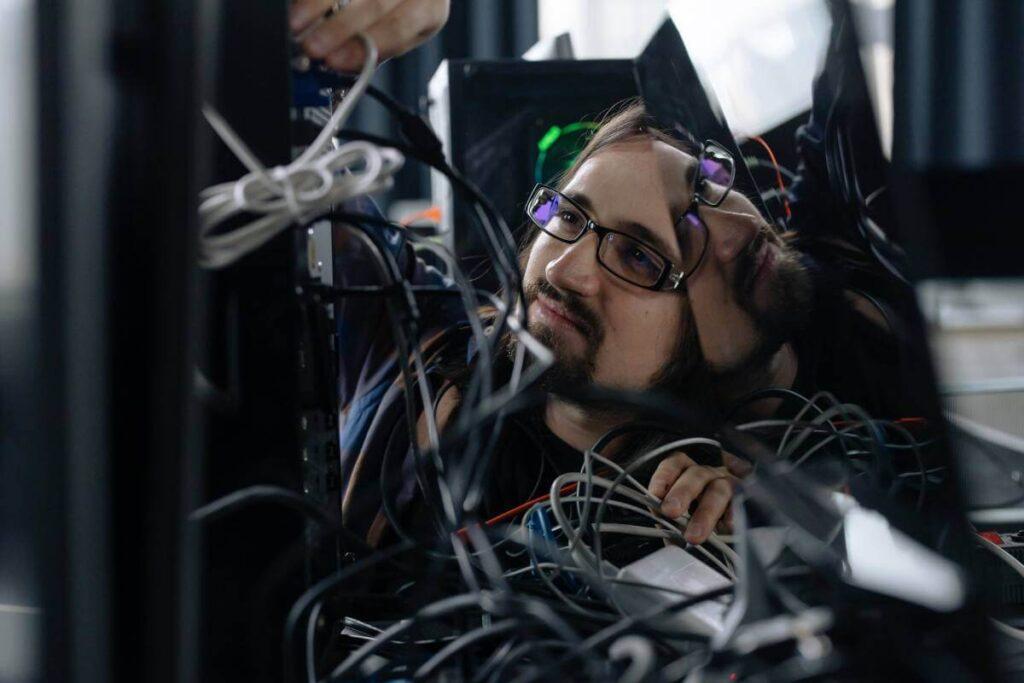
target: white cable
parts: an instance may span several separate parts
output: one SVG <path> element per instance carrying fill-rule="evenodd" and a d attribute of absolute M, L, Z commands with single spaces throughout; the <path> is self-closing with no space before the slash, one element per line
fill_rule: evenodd
<path fill-rule="evenodd" d="M 584 482 L 588 482 L 592 468 L 592 457 L 596 456 L 601 462 L 615 470 L 639 490 L 651 499 L 647 502 L 655 507 L 660 506 L 661 499 L 654 496 L 638 481 L 629 474 L 620 466 L 612 461 L 601 456 L 592 449 L 587 449 L 584 453 L 584 462 L 580 472 Z M 721 444 L 717 441 L 701 437 L 692 437 L 671 442 L 639 456 L 629 464 L 629 472 L 656 458 L 665 453 L 690 445 L 710 445 L 721 451 Z M 589 508 L 585 508 L 581 516 L 581 523 L 585 523 L 589 516 Z M 574 548 L 579 541 L 580 535 L 571 539 L 570 550 Z M 577 492 L 581 489 L 582 484 L 577 486 Z M 588 487 L 586 495 L 591 495 Z M 685 515 L 688 522 L 689 517 Z"/>
<path fill-rule="evenodd" d="M 596 530 L 600 533 L 613 533 L 636 536 L 656 538 L 660 538 L 668 540 L 677 540 L 682 538 L 682 534 L 676 529 L 662 529 L 628 524 L 604 522 L 596 525 Z"/>
<path fill-rule="evenodd" d="M 838 402 L 831 393 L 824 391 L 820 391 L 809 399 L 805 406 L 799 411 L 795 418 L 791 421 L 780 442 L 776 453 L 778 457 L 782 457 L 785 451 L 786 445 L 793 430 L 798 423 L 802 420 L 804 415 L 813 407 L 819 410 L 819 414 L 815 420 L 812 420 L 812 424 L 819 424 L 820 419 L 824 413 L 817 404 L 818 400 L 825 399 L 830 401 L 834 407 Z M 807 433 L 805 428 L 804 433 Z"/>
<path fill-rule="evenodd" d="M 658 508 L 662 500 L 654 495 L 644 486 L 619 465 L 613 461 L 604 457 L 590 449 L 584 452 L 585 461 L 580 474 L 582 481 L 577 487 L 577 493 L 584 482 L 588 482 L 587 472 L 591 458 L 597 459 L 603 464 L 624 475 L 626 479 L 613 489 L 613 491 L 627 482 L 635 487 L 642 495 L 647 497 L 647 504 Z M 653 450 L 641 456 L 630 466 L 635 467 L 660 455 L 690 445 L 709 445 L 721 449 L 720 442 L 702 437 L 692 437 L 668 443 Z M 707 542 L 720 550 L 730 561 L 739 562 L 738 555 L 725 543 L 719 535 L 713 532 Z M 671 522 L 676 525 L 689 522 L 689 515 L 684 513 Z M 578 542 L 582 534 L 571 537 L 570 550 Z M 699 545 L 694 547 L 711 558 L 718 560 Z M 588 481 L 594 481 L 592 475 Z M 554 486 L 551 491 L 554 495 Z"/>
<path fill-rule="evenodd" d="M 595 502 L 595 496 L 563 496 L 560 489 L 567 483 L 582 483 L 588 480 L 586 476 L 576 473 L 567 473 L 558 477 L 552 485 L 550 500 L 536 504 L 541 507 L 549 505 L 556 519 L 571 542 L 569 548 L 571 554 L 580 566 L 593 566 L 596 571 L 601 572 L 603 568 L 597 566 L 596 555 L 580 541 L 582 530 L 575 530 L 562 507 L 562 502 L 573 502 L 580 499 L 591 503 Z M 590 476 L 589 484 L 613 491 L 644 506 L 650 505 L 652 500 L 660 502 L 644 488 L 641 493 L 621 485 L 613 486 L 613 481 L 597 476 Z M 633 511 L 658 523 L 669 525 L 681 535 L 686 528 L 682 522 L 683 516 L 674 520 L 663 516 L 655 509 L 634 508 Z M 707 542 L 723 553 L 732 564 L 739 561 L 738 555 L 713 532 Z M 734 577 L 735 573 L 730 566 L 725 564 L 700 545 L 691 545 L 693 549 L 702 554 L 729 576 Z M 619 503 L 614 507 L 630 507 L 618 501 L 608 500 L 607 504 Z"/>
<path fill-rule="evenodd" d="M 990 620 L 997 630 L 1006 635 L 1019 641 L 1024 641 L 1024 630 L 1017 628 L 993 618 Z"/>
<path fill-rule="evenodd" d="M 367 56 L 359 76 L 314 141 L 299 157 L 287 165 L 266 169 L 225 120 L 210 105 L 204 105 L 203 114 L 216 133 L 249 172 L 239 180 L 211 186 L 200 193 L 199 263 L 206 268 L 222 268 L 257 249 L 292 224 L 303 224 L 337 204 L 352 198 L 373 193 L 390 187 L 393 175 L 404 165 L 404 158 L 397 150 L 381 147 L 362 141 L 353 141 L 334 148 L 331 139 L 343 125 L 367 87 L 376 69 L 377 49 L 370 37 L 360 34 Z M 214 234 L 223 223 L 244 212 L 261 216 L 226 233 Z"/>
<path fill-rule="evenodd" d="M 975 533 L 975 538 L 979 541 L 982 547 L 998 557 L 1019 575 L 1024 579 L 1024 564 L 1003 548 L 981 535 Z M 1024 630 L 1019 629 L 993 618 L 991 621 L 996 628 L 1005 635 L 1024 642 Z"/>
<path fill-rule="evenodd" d="M 1024 577 L 1024 564 L 1004 549 L 983 536 L 975 534 L 976 540 L 980 541 L 982 546 L 998 557 L 1022 577 Z"/>

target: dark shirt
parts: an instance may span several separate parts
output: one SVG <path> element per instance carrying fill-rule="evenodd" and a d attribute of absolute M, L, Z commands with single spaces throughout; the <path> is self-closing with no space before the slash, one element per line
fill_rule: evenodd
<path fill-rule="evenodd" d="M 559 438 L 546 425 L 539 410 L 531 410 L 510 420 L 502 436 L 488 480 L 489 484 L 488 493 L 484 506 L 484 517 L 491 518 L 526 501 L 548 493 L 552 482 L 560 474 L 579 471 L 583 464 L 583 454 Z"/>

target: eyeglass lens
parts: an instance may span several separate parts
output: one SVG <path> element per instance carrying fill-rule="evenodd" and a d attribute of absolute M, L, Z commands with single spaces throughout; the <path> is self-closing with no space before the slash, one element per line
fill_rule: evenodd
<path fill-rule="evenodd" d="M 730 153 L 714 144 L 707 144 L 700 160 L 700 171 L 703 182 L 698 194 L 708 203 L 715 204 L 721 201 L 732 186 L 735 178 L 735 165 Z"/>

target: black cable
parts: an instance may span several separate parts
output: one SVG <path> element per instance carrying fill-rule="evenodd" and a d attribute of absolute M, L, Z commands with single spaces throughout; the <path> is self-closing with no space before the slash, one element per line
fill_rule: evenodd
<path fill-rule="evenodd" d="M 294 680 L 296 671 L 294 664 L 293 649 L 294 635 L 303 614 L 332 589 L 364 570 L 388 560 L 411 549 L 411 546 L 403 542 L 365 557 L 321 580 L 305 591 L 292 605 L 284 626 L 283 657 L 285 681 Z"/>
<path fill-rule="evenodd" d="M 386 299 L 385 309 L 390 319 L 401 377 L 407 390 L 403 392 L 406 405 L 406 414 L 416 467 L 417 480 L 429 501 L 433 496 L 424 462 L 416 442 L 415 401 L 411 391 L 414 386 L 407 361 L 413 345 L 408 341 L 417 337 L 416 328 L 419 312 L 411 286 L 404 278 L 394 254 L 380 240 L 380 236 L 354 221 L 350 226 L 354 228 L 368 240 L 368 244 L 372 246 L 376 262 L 381 267 L 381 275 L 386 287 L 393 288 L 392 295 Z M 429 509 L 439 514 L 440 507 L 435 499 Z M 400 315 L 397 305 L 405 315 Z"/>
<path fill-rule="evenodd" d="M 485 337 L 479 317 L 476 312 L 475 302 L 470 299 L 476 292 L 465 279 L 457 265 L 452 261 L 448 261 L 450 274 L 454 279 L 456 287 L 451 293 L 463 296 L 465 309 L 479 347 L 477 372 L 474 373 L 474 380 L 483 380 L 477 385 L 481 394 L 487 396 L 491 394 L 491 365 Z M 331 219 L 349 222 L 358 226 L 362 231 L 365 224 L 387 227 L 395 227 L 392 222 L 373 216 L 348 212 L 332 212 L 326 216 Z M 417 366 L 423 365 L 418 346 L 407 340 L 408 353 L 402 353 L 403 358 L 412 355 Z M 472 441 L 466 451 L 466 460 L 471 463 L 480 460 Z M 396 288 L 400 288 L 401 279 L 392 275 L 392 281 L 387 290 L 383 290 L 378 293 L 395 293 Z M 386 260 L 392 263 L 388 269 L 393 274 L 398 273 L 398 266 L 389 251 Z M 363 230 L 369 239 L 376 245 L 379 251 L 386 248 L 376 243 L 376 237 L 372 232 Z M 406 376 L 406 387 L 410 392 L 413 386 L 408 381 L 408 372 Z M 419 319 L 416 311 L 407 311 L 415 319 Z M 411 332 L 400 336 L 408 340 L 413 336 Z M 411 427 L 411 438 L 415 439 L 415 429 Z M 343 289 L 335 294 L 342 295 L 347 291 Z M 462 397 L 464 401 L 471 399 L 471 395 Z M 398 324 L 392 315 L 393 326 Z M 413 287 L 411 290 L 414 295 L 417 290 Z"/>
<path fill-rule="evenodd" d="M 741 397 L 735 401 L 732 407 L 726 414 L 725 420 L 730 423 L 739 411 L 749 403 L 766 398 L 778 398 L 798 401 L 803 405 L 811 404 L 811 400 L 798 392 L 791 389 L 779 387 L 768 387 L 753 391 Z M 825 412 L 815 404 L 813 407 L 817 410 L 819 415 Z"/>
<path fill-rule="evenodd" d="M 228 494 L 193 511 L 189 516 L 189 520 L 194 522 L 211 521 L 258 504 L 272 503 L 285 506 L 300 513 L 307 518 L 324 527 L 333 528 L 336 522 L 320 507 L 307 498 L 291 490 L 276 486 L 264 485 L 255 485 Z"/>
<path fill-rule="evenodd" d="M 506 295 L 516 292 L 522 301 L 521 279 L 514 256 L 510 257 L 502 247 L 494 231 L 493 225 L 497 225 L 510 251 L 515 252 L 515 241 L 504 222 L 487 200 L 472 184 L 444 162 L 443 155 L 438 156 L 430 152 L 423 154 L 422 147 L 434 149 L 428 139 L 437 139 L 423 121 L 414 115 L 409 114 L 410 118 L 403 123 L 403 130 L 409 129 L 407 137 L 421 140 L 419 148 L 409 146 L 399 142 L 361 133 L 342 131 L 342 135 L 366 140 L 378 145 L 391 146 L 411 157 L 417 158 L 443 173 L 457 189 L 466 194 L 477 209 L 479 222 L 487 237 L 492 254 L 505 268 L 498 267 L 499 280 Z M 471 402 L 477 393 L 483 396 L 491 395 L 486 386 L 479 386 L 480 378 L 489 386 L 490 373 L 485 369 L 473 374 L 473 381 L 463 398 L 463 402 Z M 478 444 L 475 430 L 468 430 L 467 461 L 472 462 L 477 459 Z M 496 320 L 494 337 L 498 339 L 505 324 L 505 317 L 509 313 L 501 312 Z M 489 356 L 482 347 L 478 357 L 489 367 Z M 511 312 L 513 308 L 511 300 L 506 300 L 505 311 Z"/>
<path fill-rule="evenodd" d="M 919 492 L 916 508 L 919 511 L 923 509 L 928 482 L 925 461 L 918 445 L 917 441 L 904 426 L 893 422 L 883 422 L 884 426 L 893 431 L 905 439 L 910 447 L 914 455 L 919 468 L 921 486 Z M 901 481 L 897 476 L 896 481 Z"/>
<path fill-rule="evenodd" d="M 517 683 L 528 683 L 539 680 L 553 680 L 555 673 L 564 665 L 612 639 L 620 636 L 634 628 L 639 623 L 669 613 L 684 610 L 706 601 L 730 594 L 734 590 L 731 585 L 702 593 L 698 595 L 675 601 L 640 615 L 629 616 L 598 632 L 543 669 L 528 676 L 517 679 Z M 686 637 L 681 632 L 680 637 Z"/>
<path fill-rule="evenodd" d="M 359 131 L 343 130 L 338 133 L 339 137 L 366 141 L 379 146 L 391 147 L 410 157 L 425 163 L 441 173 L 452 183 L 453 187 L 471 201 L 478 210 L 477 215 L 488 239 L 486 242 L 496 260 L 496 273 L 504 292 L 522 295 L 521 283 L 516 275 L 518 271 L 515 254 L 516 242 L 505 222 L 482 193 L 466 178 L 445 163 L 438 163 L 422 153 L 418 149 L 400 141 Z M 505 240 L 507 250 L 501 246 L 495 226 Z"/>
<path fill-rule="evenodd" d="M 372 216 L 342 212 L 334 212 L 328 216 L 334 219 L 353 222 L 357 224 L 364 223 L 393 227 L 389 221 Z M 484 348 L 479 355 L 479 371 L 475 376 L 485 377 L 481 389 L 483 395 L 490 395 L 490 360 L 489 355 Z M 410 353 L 399 353 L 404 357 L 410 354 L 422 364 L 418 346 L 407 341 L 411 335 L 397 335 L 396 344 L 408 348 Z M 459 292 L 468 297 L 470 292 L 474 292 L 459 274 L 458 265 L 449 262 Z M 482 336 L 483 332 L 478 321 L 474 331 L 479 340 L 477 346 L 486 347 L 486 338 Z M 464 459 L 471 464 L 488 459 L 473 452 L 478 450 L 470 447 L 467 452 L 478 457 L 468 457 Z M 466 300 L 465 305 L 472 324 L 475 314 L 474 302 Z M 485 450 L 485 454 L 490 451 L 500 429 L 500 424 L 492 430 L 491 442 Z M 393 525 L 397 525 L 397 520 L 387 505 L 385 496 L 385 513 Z M 412 391 L 412 385 L 409 381 L 407 372 L 405 386 L 407 394 Z M 415 428 L 410 424 L 411 439 L 415 439 Z M 397 273 L 398 266 L 396 262 L 388 269 Z M 410 538 L 397 526 L 396 531 L 405 538 Z M 372 242 L 376 242 L 374 235 L 366 231 Z M 392 315 L 393 326 L 399 324 Z M 405 344 L 400 343 L 403 338 L 407 340 Z M 420 488 L 426 485 L 425 478 Z M 385 258 L 390 262 L 394 258 Z"/>
<path fill-rule="evenodd" d="M 317 623 L 322 607 L 322 601 L 317 601 L 311 610 L 306 632 L 306 648 L 305 653 L 306 663 L 307 683 L 316 683 L 317 679 L 316 671 L 315 650 L 315 638 Z"/>

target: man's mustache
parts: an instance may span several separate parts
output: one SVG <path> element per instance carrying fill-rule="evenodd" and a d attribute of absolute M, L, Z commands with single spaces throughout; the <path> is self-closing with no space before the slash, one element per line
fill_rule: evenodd
<path fill-rule="evenodd" d="M 540 294 L 562 305 L 575 320 L 583 333 L 599 343 L 603 337 L 603 328 L 599 317 L 577 296 L 573 294 L 562 292 L 545 280 L 539 280 L 525 287 L 524 292 L 527 307 L 535 301 Z"/>

